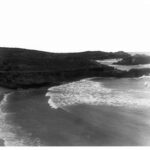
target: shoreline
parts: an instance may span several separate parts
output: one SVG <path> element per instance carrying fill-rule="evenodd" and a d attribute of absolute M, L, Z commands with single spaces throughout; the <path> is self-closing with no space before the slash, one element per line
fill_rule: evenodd
<path fill-rule="evenodd" d="M 12 90 L 10 89 L 8 89 L 0 87 L 0 107 L 2 105 L 3 101 L 5 101 L 4 98 L 5 100 L 8 96 L 8 94 L 11 94 Z M 0 146 L 7 146 L 5 144 L 5 140 L 2 138 L 0 138 Z M 0 109 L 1 109 L 2 108 L 0 108 Z"/>
<path fill-rule="evenodd" d="M 35 100 L 35 104 L 37 103 L 39 104 L 38 100 L 39 98 L 36 100 L 37 99 L 32 100 L 32 95 L 34 96 L 38 95 L 45 95 L 47 89 L 45 86 L 44 88 L 36 89 L 31 88 L 29 89 L 10 90 L 1 88 L 3 90 L 0 94 L 2 97 L 2 99 L 0 101 L 0 107 L 1 117 L 0 119 L 2 120 L 0 126 L 1 124 L 0 142 L 0 146 L 25 146 L 25 145 L 29 146 L 34 146 L 34 144 L 32 145 L 32 140 L 31 143 L 29 145 L 24 143 L 29 142 L 25 140 L 27 139 L 28 138 L 32 138 L 33 137 L 28 136 L 25 130 L 23 129 L 21 129 L 19 124 L 18 122 L 18 126 L 13 118 L 17 115 L 20 115 L 24 109 L 24 104 L 27 106 L 25 106 L 27 110 L 31 107 L 30 104 L 32 104 Z M 41 101 L 41 100 L 39 101 L 46 104 L 44 105 L 48 105 L 47 107 L 49 107 L 48 103 L 46 102 L 48 101 Z M 18 107 L 18 103 L 23 108 Z M 43 100 L 47 98 L 43 96 Z M 28 95 L 29 97 L 29 102 L 28 99 Z M 6 108 L 6 113 L 5 110 L 5 106 Z M 21 116 L 22 119 L 24 117 L 22 116 Z M 18 102 L 18 98 L 20 99 Z M 4 111 L 3 113 L 3 109 L 4 107 Z M 28 105 L 28 106 L 26 105 L 27 103 Z M 14 118 L 17 119 L 17 118 L 18 117 Z M 33 106 L 34 108 L 34 103 Z M 41 106 L 40 104 L 39 107 Z M 15 116 L 13 115 L 16 114 Z M 4 112 L 4 116 L 3 114 Z M 12 119 L 11 117 L 12 115 Z M 28 117 L 30 117 L 29 115 Z M 19 118 L 20 120 L 20 116 Z M 25 135 L 25 139 L 24 138 Z M 6 102 L 7 101 L 9 102 Z M 30 112 L 30 109 L 29 110 Z"/>

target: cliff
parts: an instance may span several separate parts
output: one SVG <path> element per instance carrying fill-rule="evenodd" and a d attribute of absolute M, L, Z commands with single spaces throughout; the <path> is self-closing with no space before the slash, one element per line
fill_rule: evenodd
<path fill-rule="evenodd" d="M 126 58 L 130 55 L 124 52 L 109 53 L 98 51 L 91 52 L 73 53 L 51 53 L 39 51 L 22 49 L 16 48 L 0 48 L 0 86 L 16 89 L 17 88 L 27 88 L 58 85 L 64 82 L 68 82 L 81 79 L 83 78 L 94 77 L 136 77 L 150 73 L 150 69 L 140 70 L 132 70 L 128 72 L 118 70 L 108 66 L 97 63 L 94 61 L 98 59 L 119 58 Z"/>

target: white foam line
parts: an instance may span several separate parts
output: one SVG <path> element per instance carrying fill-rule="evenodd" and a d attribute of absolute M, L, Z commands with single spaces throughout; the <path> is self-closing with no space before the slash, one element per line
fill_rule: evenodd
<path fill-rule="evenodd" d="M 16 126 L 14 127 L 10 124 L 7 123 L 6 118 L 8 114 L 7 112 L 3 112 L 3 110 L 2 110 L 7 104 L 8 96 L 9 96 L 13 93 L 11 92 L 9 93 L 4 94 L 4 96 L 1 102 L 0 103 L 0 138 L 4 140 L 4 145 L 7 146 L 24 146 L 24 140 L 22 139 L 17 139 L 17 135 L 15 133 L 11 132 L 11 129 L 17 128 L 15 129 L 20 128 Z"/>
<path fill-rule="evenodd" d="M 5 146 L 19 146 L 36 145 L 40 145 L 40 140 L 38 138 L 33 140 L 31 140 L 31 134 L 29 133 L 27 133 L 19 126 L 7 123 L 6 117 L 8 116 L 6 115 L 11 115 L 11 113 L 3 112 L 2 108 L 3 109 L 6 105 L 7 107 L 8 97 L 9 96 L 14 92 L 9 92 L 11 93 L 6 93 L 3 98 L 1 102 L 0 103 L 0 139 L 3 139 L 4 141 Z M 18 137 L 17 133 L 18 131 L 22 133 L 22 136 L 20 137 Z M 14 132 L 15 130 L 16 132 L 16 133 Z"/>
<path fill-rule="evenodd" d="M 9 131 L 9 130 L 11 127 L 12 126 L 6 123 L 6 119 L 7 113 L 3 112 L 2 109 L 6 106 L 7 102 L 7 100 L 8 96 L 12 93 L 7 93 L 5 94 L 4 95 L 4 96 L 0 103 L 0 121 L 1 119 L 0 124 L 0 138 L 4 140 L 4 145 L 7 146 L 14 145 L 14 141 L 12 144 L 12 140 L 13 142 L 15 138 L 15 134 L 14 134 L 10 132 Z"/>

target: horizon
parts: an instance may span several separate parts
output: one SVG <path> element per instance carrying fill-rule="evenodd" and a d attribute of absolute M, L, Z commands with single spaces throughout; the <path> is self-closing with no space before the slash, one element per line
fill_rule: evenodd
<path fill-rule="evenodd" d="M 102 52 L 108 52 L 106 53 L 114 52 L 112 53 L 118 52 L 122 52 L 120 51 L 125 52 L 131 54 L 137 54 L 141 53 L 142 54 L 146 54 L 150 55 L 150 51 L 145 52 L 147 51 L 125 51 L 121 50 L 111 51 L 97 50 L 90 50 L 76 51 L 52 51 L 48 50 L 36 49 L 27 48 L 21 47 L 12 47 L 6 46 L 8 47 L 2 46 L 0 46 L 0 48 L 4 48 L 17 49 L 28 50 L 39 51 L 43 52 L 56 53 L 75 53 L 90 52 L 99 52 L 97 51 Z"/>

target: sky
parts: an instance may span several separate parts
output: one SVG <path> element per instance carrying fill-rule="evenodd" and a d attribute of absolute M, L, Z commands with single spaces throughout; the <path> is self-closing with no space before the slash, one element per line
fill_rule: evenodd
<path fill-rule="evenodd" d="M 0 47 L 16 47 L 40 50 L 54 52 L 75 52 L 90 50 L 113 51 L 119 51 L 121 50 L 129 52 L 135 51 L 138 52 L 150 52 L 150 0 L 0 0 Z"/>

